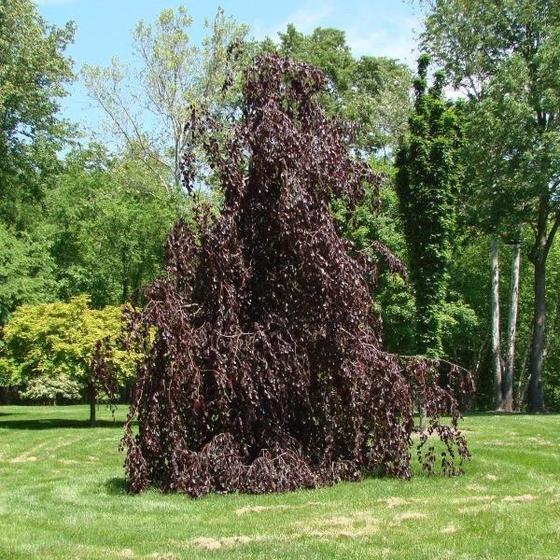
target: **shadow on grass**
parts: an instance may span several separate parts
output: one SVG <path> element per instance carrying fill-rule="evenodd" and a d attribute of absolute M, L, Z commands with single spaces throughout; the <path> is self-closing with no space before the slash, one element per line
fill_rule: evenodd
<path fill-rule="evenodd" d="M 107 494 L 112 495 L 120 495 L 127 494 L 127 483 L 126 478 L 122 477 L 115 477 L 106 481 L 104 485 L 106 490 Z"/>
<path fill-rule="evenodd" d="M 511 417 L 530 416 L 534 417 L 543 416 L 556 416 L 560 413 L 557 411 L 549 411 L 538 413 L 530 413 L 526 411 L 514 411 L 510 412 L 489 410 L 488 411 L 483 410 L 479 411 L 470 411 L 463 413 L 464 418 L 473 417 Z"/>
<path fill-rule="evenodd" d="M 8 420 L 0 420 L 0 429 L 33 430 L 47 430 L 59 428 L 87 428 L 91 429 L 100 428 L 115 428 L 122 429 L 124 425 L 124 421 L 118 421 L 99 419 L 93 428 L 87 420 L 61 419 L 50 419 Z"/>

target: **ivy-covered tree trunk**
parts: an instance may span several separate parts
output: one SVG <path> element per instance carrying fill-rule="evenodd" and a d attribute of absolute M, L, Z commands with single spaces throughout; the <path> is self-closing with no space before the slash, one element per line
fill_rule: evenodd
<path fill-rule="evenodd" d="M 513 411 L 513 386 L 515 359 L 515 354 L 519 291 L 521 243 L 517 240 L 512 247 L 512 257 L 510 283 L 510 293 L 506 352 L 501 409 L 507 412 Z"/>
<path fill-rule="evenodd" d="M 460 166 L 458 153 L 460 134 L 459 123 L 454 105 L 444 100 L 443 93 L 443 74 L 436 73 L 434 84 L 428 88 L 427 77 L 429 57 L 423 54 L 418 61 L 418 75 L 415 81 L 415 108 L 410 120 L 410 133 L 397 154 L 397 189 L 410 261 L 410 276 L 415 289 L 417 353 L 437 358 L 443 354 L 441 324 L 441 317 L 446 295 L 446 279 L 450 256 L 451 239 L 455 226 L 455 204 Z"/>
<path fill-rule="evenodd" d="M 500 341 L 500 308 L 499 285 L 499 240 L 497 235 L 492 235 L 490 247 L 491 275 L 491 344 L 492 364 L 494 399 L 494 405 L 497 410 L 500 409 L 502 401 L 502 369 Z"/>

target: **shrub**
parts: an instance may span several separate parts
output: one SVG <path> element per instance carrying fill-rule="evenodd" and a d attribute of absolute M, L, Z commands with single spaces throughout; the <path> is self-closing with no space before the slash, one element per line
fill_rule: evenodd
<path fill-rule="evenodd" d="M 88 297 L 80 296 L 64 302 L 20 306 L 12 315 L 3 332 L 4 344 L 0 360 L 3 384 L 18 387 L 23 398 L 43 402 L 55 402 L 60 399 L 77 401 L 82 396 L 90 380 L 90 367 L 93 354 L 97 341 L 107 339 L 116 342 L 120 337 L 122 321 L 122 307 L 106 307 L 100 310 L 90 309 Z M 116 346 L 111 355 L 117 379 L 121 385 L 132 379 L 135 368 L 135 355 Z"/>

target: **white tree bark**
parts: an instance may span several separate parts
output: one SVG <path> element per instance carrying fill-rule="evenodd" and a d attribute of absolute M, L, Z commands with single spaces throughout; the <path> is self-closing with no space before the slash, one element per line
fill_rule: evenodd
<path fill-rule="evenodd" d="M 494 380 L 494 400 L 495 408 L 499 410 L 502 403 L 502 371 L 500 341 L 500 316 L 499 293 L 499 241 L 497 236 L 493 235 L 491 239 L 490 255 L 491 265 L 491 339 L 492 365 Z"/>
<path fill-rule="evenodd" d="M 514 373 L 516 332 L 519 296 L 520 263 L 521 249 L 521 244 L 517 241 L 512 248 L 512 255 L 510 285 L 510 293 L 508 325 L 506 355 L 503 386 L 503 398 L 501 406 L 502 410 L 511 412 L 513 409 L 513 383 Z"/>

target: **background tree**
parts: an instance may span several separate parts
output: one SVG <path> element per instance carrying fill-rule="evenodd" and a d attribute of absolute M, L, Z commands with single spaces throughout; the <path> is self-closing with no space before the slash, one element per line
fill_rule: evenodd
<path fill-rule="evenodd" d="M 99 340 L 112 347 L 111 360 L 116 382 L 121 388 L 132 381 L 135 365 L 136 355 L 119 347 L 117 343 L 121 336 L 122 318 L 122 308 L 115 306 L 97 310 L 90 309 L 87 296 L 79 296 L 68 301 L 34 305 L 22 305 L 13 314 L 3 331 L 3 349 L 0 364 L 4 385 L 16 387 L 24 399 L 39 402 L 75 401 L 91 395 L 92 375 L 92 356 Z"/>
<path fill-rule="evenodd" d="M 442 355 L 442 313 L 444 305 L 451 242 L 455 225 L 455 200 L 460 176 L 458 156 L 459 138 L 459 124 L 454 106 L 443 99 L 443 75 L 436 74 L 433 86 L 429 88 L 427 84 L 428 56 L 423 54 L 418 63 L 418 76 L 415 82 L 416 99 L 414 113 L 410 120 L 410 134 L 397 155 L 397 185 L 411 265 L 411 278 L 415 288 L 417 334 L 417 352 L 437 358 Z"/>
<path fill-rule="evenodd" d="M 5 323 L 10 313 L 17 305 L 28 302 L 48 301 L 56 296 L 55 265 L 50 254 L 51 242 L 34 228 L 42 219 L 42 204 L 47 193 L 54 184 L 61 167 L 58 152 L 69 138 L 70 128 L 59 116 L 59 101 L 66 93 L 65 87 L 73 78 L 71 61 L 64 52 L 74 36 L 74 28 L 71 23 L 62 28 L 50 26 L 41 18 L 33 2 L 26 0 L 1 0 L 0 5 L 0 326 Z"/>
<path fill-rule="evenodd" d="M 50 244 L 48 240 L 42 239 L 34 234 L 24 232 L 17 234 L 4 224 L 0 222 L 0 327 L 5 324 L 11 312 L 18 306 L 24 303 L 37 303 L 47 301 L 56 296 L 55 263 L 50 253 Z"/>
<path fill-rule="evenodd" d="M 292 25 L 288 25 L 285 32 L 279 34 L 280 45 L 276 46 L 269 40 L 263 42 L 264 50 L 275 50 L 285 56 L 314 65 L 322 70 L 330 81 L 329 92 L 322 95 L 322 102 L 329 114 L 335 114 L 354 125 L 353 144 L 368 153 L 389 157 L 391 151 L 396 148 L 399 138 L 407 128 L 407 118 L 410 102 L 411 72 L 405 64 L 391 58 L 366 56 L 355 58 L 347 45 L 344 31 L 331 28 L 317 28 L 309 35 L 302 34 Z"/>
<path fill-rule="evenodd" d="M 109 68 L 85 67 L 83 71 L 86 85 L 92 97 L 106 114 L 110 131 L 127 149 L 142 154 L 138 161 L 143 163 L 151 175 L 151 181 L 163 186 L 179 189 L 181 185 L 181 157 L 190 140 L 185 131 L 193 110 L 210 110 L 224 119 L 235 110 L 239 90 L 234 87 L 224 89 L 224 83 L 237 81 L 247 56 L 241 47 L 248 29 L 226 17 L 220 8 L 211 24 L 206 23 L 207 33 L 200 46 L 191 42 L 188 31 L 193 21 L 184 6 L 177 9 L 164 9 L 152 25 L 141 21 L 137 24 L 134 35 L 135 66 L 123 67 L 116 59 Z"/>
<path fill-rule="evenodd" d="M 64 160 L 64 168 L 55 187 L 49 193 L 45 201 L 45 218 L 41 227 L 44 236 L 51 241 L 51 253 L 56 267 L 57 297 L 64 299 L 82 293 L 89 293 L 94 306 L 114 305 L 141 297 L 141 288 L 159 273 L 163 264 L 165 239 L 172 224 L 182 210 L 180 196 L 149 180 L 150 175 L 135 153 L 127 153 L 121 156 L 112 156 L 98 144 L 71 151 Z"/>
<path fill-rule="evenodd" d="M 65 56 L 65 49 L 73 39 L 74 29 L 71 23 L 62 28 L 51 27 L 40 17 L 34 4 L 29 0 L 1 0 L 0 5 L 0 218 L 18 231 L 28 223 L 34 202 L 41 199 L 49 183 L 48 178 L 56 168 L 56 153 L 68 131 L 58 116 L 60 98 L 66 95 L 65 86 L 72 78 L 71 60 Z"/>
<path fill-rule="evenodd" d="M 530 256 L 534 269 L 534 306 L 530 366 L 529 409 L 535 412 L 544 410 L 542 379 L 545 344 L 546 290 L 546 269 L 547 261 L 560 221 L 558 191 L 560 184 L 558 159 L 560 90 L 559 72 L 560 62 L 560 12 L 557 0 L 511 0 L 466 2 L 462 0 L 438 0 L 428 3 L 429 9 L 423 43 L 445 67 L 455 87 L 464 88 L 470 96 L 482 102 L 488 134 L 473 141 L 481 154 L 492 153 L 498 155 L 492 160 L 508 171 L 507 179 L 488 186 L 497 201 L 507 201 L 502 207 L 504 211 L 523 216 L 523 221 L 529 223 L 534 233 Z"/>

